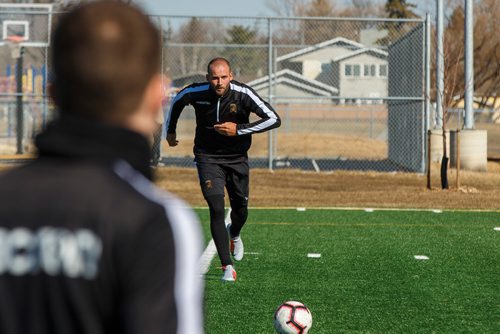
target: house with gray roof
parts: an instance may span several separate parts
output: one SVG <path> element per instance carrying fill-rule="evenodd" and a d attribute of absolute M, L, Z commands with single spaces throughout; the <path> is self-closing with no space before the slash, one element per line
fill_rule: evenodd
<path fill-rule="evenodd" d="M 331 96 L 338 95 L 338 89 L 318 81 L 310 79 L 296 72 L 289 69 L 285 69 L 275 73 L 271 77 L 272 84 L 271 87 L 271 94 L 275 99 L 280 100 L 288 99 L 288 102 L 300 103 L 309 102 L 313 99 L 317 102 L 319 98 L 325 102 L 331 102 Z M 269 76 L 265 76 L 249 82 L 248 85 L 252 87 L 259 95 L 267 99 L 269 96 Z M 289 100 L 291 98 L 294 100 Z"/>
<path fill-rule="evenodd" d="M 378 48 L 366 47 L 362 44 L 342 37 L 338 37 L 333 39 L 280 56 L 276 60 L 280 67 L 298 73 L 305 78 L 334 88 L 340 103 L 352 102 L 359 103 L 376 103 L 381 101 L 380 99 L 388 95 L 388 53 Z"/>

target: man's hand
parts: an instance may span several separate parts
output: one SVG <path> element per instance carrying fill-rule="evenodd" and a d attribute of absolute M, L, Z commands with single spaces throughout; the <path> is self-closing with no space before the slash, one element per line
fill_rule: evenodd
<path fill-rule="evenodd" d="M 167 133 L 167 135 L 166 139 L 169 145 L 169 146 L 173 147 L 178 145 L 178 140 L 176 140 L 176 134 L 175 132 L 173 133 Z"/>
<path fill-rule="evenodd" d="M 214 130 L 218 132 L 219 134 L 227 136 L 236 136 L 237 134 L 237 124 L 232 122 L 225 122 L 223 123 L 214 125 Z"/>

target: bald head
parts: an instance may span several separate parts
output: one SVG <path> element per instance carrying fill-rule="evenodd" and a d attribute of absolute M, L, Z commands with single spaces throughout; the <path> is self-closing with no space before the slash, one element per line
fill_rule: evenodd
<path fill-rule="evenodd" d="M 231 73 L 231 66 L 229 61 L 225 58 L 221 57 L 216 57 L 218 58 L 214 58 L 208 63 L 207 70 L 207 74 L 210 74 L 212 69 L 212 66 L 217 66 L 221 65 L 226 66 L 229 70 Z"/>
<path fill-rule="evenodd" d="M 214 93 L 219 96 L 222 96 L 226 94 L 230 88 L 230 83 L 233 77 L 230 64 L 228 60 L 224 58 L 213 58 L 209 63 L 207 69 L 207 73 L 206 77 Z"/>

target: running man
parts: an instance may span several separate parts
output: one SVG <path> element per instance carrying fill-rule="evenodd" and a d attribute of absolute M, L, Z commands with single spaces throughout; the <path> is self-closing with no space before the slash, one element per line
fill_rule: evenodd
<path fill-rule="evenodd" d="M 194 106 L 196 117 L 196 129 L 193 149 L 202 192 L 210 211 L 210 229 L 224 271 L 222 281 L 236 281 L 236 274 L 230 254 L 230 249 L 235 261 L 243 259 L 244 249 L 240 233 L 247 219 L 248 213 L 249 179 L 248 151 L 251 145 L 252 134 L 263 132 L 279 127 L 281 123 L 279 116 L 269 104 L 261 98 L 251 87 L 234 80 L 229 61 L 223 58 L 215 58 L 210 61 L 207 67 L 206 83 L 194 83 L 186 87 L 178 93 L 172 103 L 167 122 L 167 141 L 170 146 L 177 146 L 176 128 L 179 117 L 185 106 L 190 105 Z M 224 221 L 225 210 L 224 187 L 227 191 L 231 208 L 231 224 L 226 228 Z M 250 113 L 254 113 L 260 118 L 254 122 L 250 122 Z"/>

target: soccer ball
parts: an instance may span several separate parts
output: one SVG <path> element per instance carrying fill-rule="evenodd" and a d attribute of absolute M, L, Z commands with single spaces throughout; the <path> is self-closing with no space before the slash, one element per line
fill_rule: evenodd
<path fill-rule="evenodd" d="M 312 325 L 312 315 L 310 311 L 303 303 L 296 301 L 286 301 L 278 307 L 274 315 L 274 325 L 277 333 L 284 334 L 307 334 Z"/>

